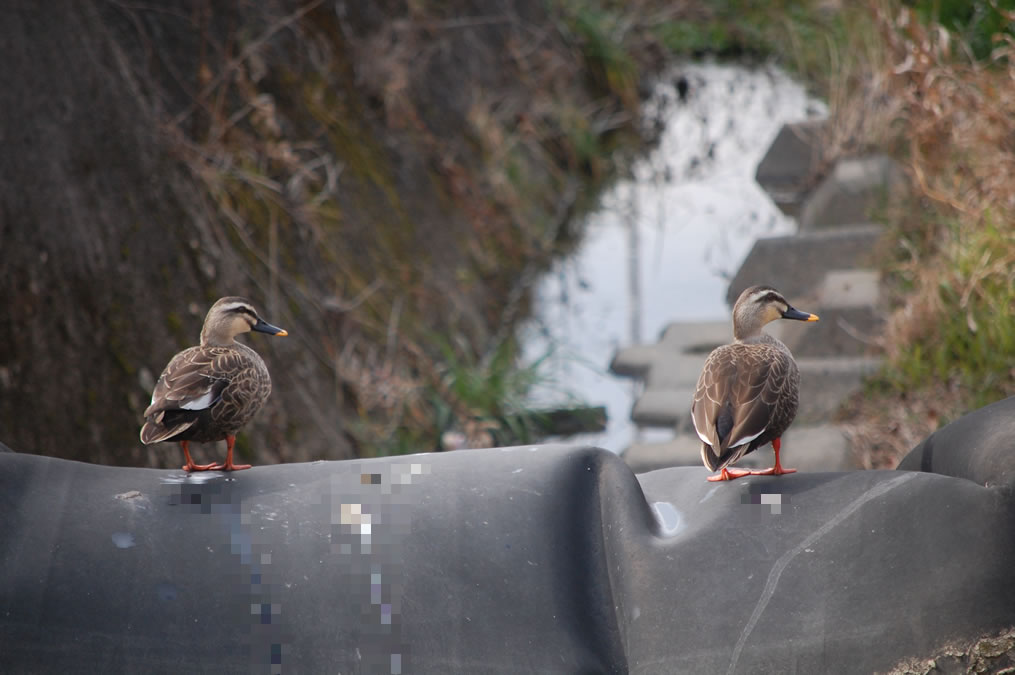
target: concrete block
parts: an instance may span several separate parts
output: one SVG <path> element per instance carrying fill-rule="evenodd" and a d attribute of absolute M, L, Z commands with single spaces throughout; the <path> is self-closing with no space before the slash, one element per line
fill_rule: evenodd
<path fill-rule="evenodd" d="M 650 370 L 646 373 L 645 380 L 646 391 L 660 390 L 687 389 L 693 391 L 700 375 L 707 356 L 707 354 L 658 354 Z"/>
<path fill-rule="evenodd" d="M 883 203 L 892 190 L 903 188 L 906 184 L 905 174 L 895 161 L 884 155 L 840 159 L 830 174 L 826 176 L 806 199 L 801 207 L 798 219 L 801 231 L 847 224 L 870 221 L 870 211 Z"/>
<path fill-rule="evenodd" d="M 862 387 L 864 377 L 874 373 L 880 367 L 882 360 L 875 357 L 798 357 L 797 361 L 801 376 L 800 393 L 800 404 L 797 416 L 797 421 L 809 424 L 826 421 L 835 414 L 842 402 Z M 669 427 L 681 432 L 694 432 L 690 419 L 690 412 L 696 379 L 684 388 L 646 390 L 633 405 L 631 418 L 637 425 L 648 427 Z"/>
<path fill-rule="evenodd" d="M 796 422 L 804 424 L 810 424 L 827 421 L 838 409 L 844 400 L 862 387 L 864 377 L 877 371 L 883 361 L 879 358 L 869 357 L 857 358 L 796 358 L 801 375 L 800 392 L 800 402 Z"/>
<path fill-rule="evenodd" d="M 849 447 L 848 440 L 840 427 L 830 424 L 811 425 L 795 425 L 787 431 L 782 440 L 781 458 L 783 466 L 805 472 L 840 471 L 858 469 L 858 465 Z M 700 454 L 701 442 L 694 434 L 682 433 L 668 441 L 651 443 L 634 443 L 622 454 L 625 461 L 636 474 L 672 466 L 703 466 Z M 752 452 L 735 465 L 740 468 L 761 469 L 771 467 L 774 462 L 774 452 L 769 444 Z"/>
<path fill-rule="evenodd" d="M 795 468 L 801 472 L 815 472 L 851 470 L 860 468 L 855 460 L 849 447 L 848 439 L 839 426 L 831 424 L 822 424 L 812 425 L 796 423 L 783 435 L 780 454 L 782 465 L 787 468 Z M 774 449 L 769 445 L 755 451 L 736 464 L 737 468 L 764 469 L 774 465 Z"/>
<path fill-rule="evenodd" d="M 656 345 L 640 345 L 623 349 L 616 354 L 611 365 L 611 371 L 617 374 L 642 378 L 646 388 L 634 405 L 630 418 L 638 425 L 672 427 L 687 418 L 696 384 L 707 355 L 717 346 L 728 343 L 732 338 L 732 329 L 729 320 L 716 322 L 684 322 L 674 323 L 667 327 Z"/>
<path fill-rule="evenodd" d="M 784 435 L 781 452 L 781 459 L 784 466 L 804 472 L 841 471 L 859 469 L 859 465 L 852 453 L 846 436 L 840 427 L 830 424 L 815 425 L 795 424 Z M 762 466 L 770 466 L 774 459 L 774 452 L 758 450 L 750 456 L 761 454 L 760 459 L 765 461 Z"/>
<path fill-rule="evenodd" d="M 635 345 L 618 350 L 610 365 L 610 371 L 617 375 L 633 377 L 644 377 L 657 359 L 672 359 L 680 355 L 686 354 L 696 359 L 698 354 L 706 355 L 717 346 L 729 342 L 732 338 L 732 330 L 730 320 L 718 322 L 713 321 L 701 322 L 679 322 L 670 324 L 663 332 L 658 342 L 653 344 Z"/>
<path fill-rule="evenodd" d="M 690 434 L 678 434 L 671 440 L 663 442 L 647 443 L 634 443 L 623 453 L 622 457 L 631 469 L 636 473 L 641 473 L 671 466 L 702 466 L 701 453 L 701 440 Z"/>
<path fill-rule="evenodd" d="M 779 208 L 789 216 L 797 216 L 808 191 L 816 184 L 821 162 L 821 140 L 826 120 L 791 123 L 783 126 L 756 169 L 755 180 L 770 196 Z"/>
<path fill-rule="evenodd" d="M 878 308 L 869 306 L 830 308 L 818 304 L 802 307 L 817 314 L 822 318 L 817 322 L 801 322 L 777 321 L 765 328 L 772 335 L 783 341 L 790 349 L 796 358 L 823 357 L 860 357 L 881 351 L 876 341 L 883 331 L 885 316 Z"/>
<path fill-rule="evenodd" d="M 732 340 L 732 327 L 730 318 L 722 321 L 698 322 L 676 322 L 671 324 L 664 330 L 660 343 L 676 351 L 689 354 L 701 354 L 706 356 L 717 346 L 728 343 Z"/>
<path fill-rule="evenodd" d="M 832 270 L 827 273 L 818 290 L 818 305 L 823 308 L 848 308 L 868 306 L 879 306 L 881 299 L 880 273 L 873 269 L 851 269 L 847 270 Z"/>
<path fill-rule="evenodd" d="M 641 378 L 647 373 L 659 353 L 660 349 L 658 344 L 650 345 L 635 345 L 618 350 L 611 361 L 609 368 L 612 373 L 621 376 Z"/>
<path fill-rule="evenodd" d="M 867 224 L 804 232 L 794 235 L 758 239 L 730 283 L 727 293 L 727 302 L 732 306 L 743 289 L 756 284 L 768 284 L 780 290 L 792 303 L 806 298 L 815 303 L 827 272 L 866 267 L 882 230 L 881 226 Z M 801 309 L 811 309 L 802 304 Z"/>
<path fill-rule="evenodd" d="M 874 270 L 835 270 L 828 272 L 811 298 L 790 300 L 802 309 L 816 313 L 822 318 L 819 322 L 805 324 L 787 321 L 774 322 L 766 328 L 768 332 L 784 342 L 797 357 L 863 356 L 879 350 L 876 341 L 883 331 L 886 315 L 881 309 L 879 274 Z"/>
<path fill-rule="evenodd" d="M 689 418 L 694 392 L 694 383 L 688 389 L 668 389 L 646 390 L 637 400 L 632 408 L 631 418 L 637 425 L 649 427 L 673 427 L 683 420 Z"/>

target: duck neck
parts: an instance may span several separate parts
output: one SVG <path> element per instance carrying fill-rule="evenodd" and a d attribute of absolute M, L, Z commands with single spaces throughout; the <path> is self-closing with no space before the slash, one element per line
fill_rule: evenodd
<path fill-rule="evenodd" d="M 223 337 L 222 335 L 203 330 L 200 337 L 200 346 L 229 346 L 235 343 L 234 336 Z"/>
<path fill-rule="evenodd" d="M 734 339 L 737 341 L 750 341 L 752 338 L 756 338 L 763 334 L 761 330 L 760 326 L 752 326 L 746 329 L 738 325 L 734 325 Z"/>

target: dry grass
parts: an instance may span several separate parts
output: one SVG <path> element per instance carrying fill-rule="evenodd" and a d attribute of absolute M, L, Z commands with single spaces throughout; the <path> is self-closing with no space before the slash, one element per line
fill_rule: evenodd
<path fill-rule="evenodd" d="M 903 102 L 892 94 L 893 77 L 886 65 L 891 59 L 888 46 L 874 29 L 872 12 L 854 9 L 842 13 L 840 30 L 844 41 L 828 40 L 823 49 L 829 75 L 825 93 L 829 108 L 829 124 L 825 125 L 825 135 L 822 139 L 823 165 L 829 166 L 836 158 L 868 152 L 884 152 L 896 144 L 898 136 L 897 123 L 902 113 Z"/>
<path fill-rule="evenodd" d="M 932 673 L 953 672 L 980 673 L 1015 673 L 1015 629 L 1010 628 L 995 634 L 985 635 L 971 642 L 947 644 L 936 649 L 930 658 L 908 658 L 894 666 L 886 675 L 928 675 Z"/>
<path fill-rule="evenodd" d="M 534 278 L 573 243 L 566 226 L 616 168 L 611 145 L 630 143 L 637 133 L 637 77 L 654 55 L 636 18 L 667 2 L 647 0 L 632 4 L 555 2 L 523 19 L 508 6 L 468 16 L 459 9 L 411 3 L 399 17 L 389 16 L 371 32 L 352 31 L 316 0 L 291 12 L 284 3 L 266 3 L 262 18 L 237 33 L 237 43 L 210 37 L 200 86 L 192 102 L 166 124 L 177 151 L 200 183 L 214 212 L 217 244 L 238 251 L 270 300 L 268 310 L 282 322 L 305 327 L 297 340 L 317 371 L 332 374 L 326 391 L 307 392 L 306 399 L 333 398 L 342 414 L 340 441 L 361 456 L 435 449 L 444 430 L 461 430 L 472 444 L 520 440 L 507 423 L 490 433 L 491 420 L 516 419 L 520 397 L 535 375 L 516 364 L 515 326 L 526 313 Z M 330 415 L 319 414 L 320 432 L 337 426 Z"/>
<path fill-rule="evenodd" d="M 914 197 L 888 217 L 892 238 L 884 265 L 893 291 L 895 307 L 882 339 L 889 364 L 844 411 L 855 450 L 863 465 L 872 468 L 893 468 L 904 453 L 935 428 L 975 408 L 1015 392 L 1015 189 L 1015 46 L 1010 39 L 1000 40 L 990 62 L 978 62 L 941 27 L 921 25 L 908 10 L 880 3 L 872 8 L 882 46 L 866 64 L 868 76 L 848 86 L 837 115 L 850 119 L 851 91 L 863 107 L 871 92 L 893 116 L 894 153 L 906 166 L 914 184 Z"/>

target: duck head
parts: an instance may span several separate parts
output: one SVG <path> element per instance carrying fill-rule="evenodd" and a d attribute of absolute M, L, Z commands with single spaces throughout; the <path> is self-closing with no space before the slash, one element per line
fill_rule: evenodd
<path fill-rule="evenodd" d="M 205 319 L 201 334 L 201 345 L 227 345 L 234 342 L 234 338 L 239 334 L 254 331 L 279 336 L 287 336 L 287 331 L 264 321 L 260 318 L 252 304 L 242 297 L 231 296 L 219 299 L 210 309 Z"/>
<path fill-rule="evenodd" d="M 806 321 L 819 321 L 818 315 L 800 311 L 791 306 L 781 293 L 769 286 L 759 285 L 747 288 L 742 292 L 734 306 L 733 313 L 734 339 L 743 340 L 760 334 L 762 327 L 773 320 L 786 319 Z"/>

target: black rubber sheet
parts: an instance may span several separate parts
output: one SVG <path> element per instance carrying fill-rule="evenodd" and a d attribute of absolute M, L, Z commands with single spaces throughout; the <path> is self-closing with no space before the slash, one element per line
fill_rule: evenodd
<path fill-rule="evenodd" d="M 1009 483 L 921 472 L 889 471 L 801 474 L 708 484 L 704 468 L 666 469 L 635 476 L 617 456 L 590 447 L 544 446 L 451 452 L 359 461 L 278 465 L 227 474 L 104 467 L 16 453 L 0 453 L 0 660 L 3 673 L 51 672 L 548 673 L 865 673 L 1015 624 L 1015 516 Z M 966 452 L 963 423 L 975 432 L 1013 418 L 1002 405 L 1003 420 L 982 411 L 933 436 L 934 462 Z M 1012 434 L 980 434 L 1003 444 L 1012 463 Z M 976 441 L 976 452 L 999 453 L 985 441 Z"/>

